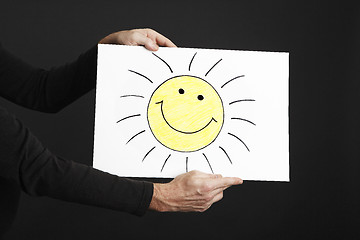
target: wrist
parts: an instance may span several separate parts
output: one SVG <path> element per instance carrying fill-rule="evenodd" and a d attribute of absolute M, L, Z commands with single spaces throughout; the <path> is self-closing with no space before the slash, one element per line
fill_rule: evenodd
<path fill-rule="evenodd" d="M 153 186 L 153 194 L 152 199 L 150 203 L 149 209 L 152 210 L 162 212 L 166 211 L 166 209 L 164 207 L 164 202 L 163 198 L 162 187 L 165 184 L 154 183 Z"/>
<path fill-rule="evenodd" d="M 110 34 L 99 41 L 99 44 L 116 44 L 117 42 L 116 36 L 113 32 L 112 34 Z"/>

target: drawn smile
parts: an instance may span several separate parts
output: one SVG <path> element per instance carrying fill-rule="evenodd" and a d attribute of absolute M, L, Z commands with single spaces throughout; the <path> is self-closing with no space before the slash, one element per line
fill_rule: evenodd
<path fill-rule="evenodd" d="M 169 127 L 178 132 L 185 134 L 193 134 L 201 131 L 207 127 L 208 126 L 209 126 L 212 121 L 217 122 L 216 119 L 215 120 L 213 116 L 211 119 L 205 126 L 198 130 L 194 131 L 189 131 L 191 132 L 186 131 L 182 131 L 177 129 L 172 126 L 171 125 L 167 120 L 164 114 L 163 109 L 163 100 L 159 102 L 156 102 L 156 104 L 161 104 L 161 110 L 162 116 L 165 121 Z"/>

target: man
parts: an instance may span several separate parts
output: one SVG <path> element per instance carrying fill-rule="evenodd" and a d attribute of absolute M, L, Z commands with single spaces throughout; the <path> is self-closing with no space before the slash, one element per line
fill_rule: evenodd
<path fill-rule="evenodd" d="M 21 189 L 32 196 L 47 196 L 64 200 L 114 209 L 142 216 L 149 209 L 159 211 L 205 211 L 215 202 L 222 198 L 224 190 L 229 186 L 243 183 L 240 178 L 225 178 L 219 175 L 207 174 L 195 171 L 180 175 L 168 184 L 157 184 L 118 177 L 56 156 L 43 146 L 19 120 L 4 109 L 0 107 L 0 190 L 1 194 L 0 205 L 0 237 L 10 226 L 15 216 Z M 0 96 L 25 107 L 44 112 L 57 112 L 95 87 L 97 55 L 97 46 L 82 54 L 75 62 L 48 71 L 35 68 L 14 57 L 3 49 L 0 44 Z M 122 31 L 110 34 L 98 43 L 105 44 L 144 45 L 148 50 L 155 51 L 161 46 L 176 47 L 170 40 L 151 29 L 137 29 L 128 31 Z"/>

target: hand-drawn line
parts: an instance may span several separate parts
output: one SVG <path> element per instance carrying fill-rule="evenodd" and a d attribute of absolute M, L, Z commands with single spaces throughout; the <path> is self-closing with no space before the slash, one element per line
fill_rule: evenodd
<path fill-rule="evenodd" d="M 241 75 L 236 77 L 235 77 L 224 83 L 221 87 L 222 88 L 229 83 L 234 80 L 245 76 L 246 75 Z"/>
<path fill-rule="evenodd" d="M 140 114 L 134 114 L 136 115 L 131 115 L 123 118 L 117 121 L 116 123 L 120 123 L 119 122 L 129 118 L 140 116 L 142 115 Z"/>
<path fill-rule="evenodd" d="M 217 61 L 208 71 L 205 75 L 206 77 L 212 69 L 221 61 L 223 60 L 221 59 Z"/>
<path fill-rule="evenodd" d="M 169 158 L 170 158 L 171 154 L 169 154 L 164 163 L 162 167 L 161 172 L 162 172 L 165 165 Z"/>
<path fill-rule="evenodd" d="M 140 134 L 145 132 L 145 130 L 144 130 L 140 131 L 140 132 L 136 134 L 128 140 L 126 144 L 127 144 L 133 139 L 137 136 L 140 135 Z"/>
<path fill-rule="evenodd" d="M 240 120 L 245 121 L 255 126 L 256 126 L 256 124 L 249 120 L 241 118 L 233 117 L 230 119 L 236 120 Z"/>
<path fill-rule="evenodd" d="M 135 97 L 144 98 L 144 96 L 138 95 L 124 95 L 120 96 L 120 98 L 131 97 Z"/>
<path fill-rule="evenodd" d="M 153 83 L 153 81 L 144 75 L 133 70 L 129 70 L 131 69 L 127 70 L 129 71 L 143 77 L 152 83 Z"/>
<path fill-rule="evenodd" d="M 229 156 L 225 150 L 225 149 L 220 146 L 218 147 L 224 152 L 231 164 L 233 164 Z"/>
<path fill-rule="evenodd" d="M 240 141 L 246 148 L 250 153 L 249 147 L 248 149 L 247 145 L 243 142 L 245 141 L 242 140 L 237 136 L 229 132 L 228 133 L 228 134 L 234 137 Z"/>
<path fill-rule="evenodd" d="M 144 162 L 145 158 L 149 155 L 149 153 L 155 149 L 156 147 L 155 146 L 152 148 L 147 152 L 143 158 L 142 162 Z"/>
<path fill-rule="evenodd" d="M 212 173 L 214 174 L 213 170 L 209 161 L 207 157 L 204 153 L 202 153 L 206 160 L 210 168 Z"/>
<path fill-rule="evenodd" d="M 229 105 L 240 102 L 247 101 L 256 101 L 253 99 L 242 99 L 240 100 L 236 100 L 232 102 L 229 103 Z"/>
<path fill-rule="evenodd" d="M 191 60 L 188 68 L 189 70 L 190 71 L 192 63 L 197 53 L 197 51 L 193 56 Z"/>
<path fill-rule="evenodd" d="M 188 157 L 186 157 L 186 172 L 188 172 Z"/>
<path fill-rule="evenodd" d="M 172 126 L 171 125 L 167 120 L 165 117 L 163 110 L 163 100 L 159 102 L 154 103 L 157 104 L 161 104 L 161 112 L 164 120 L 167 124 L 169 127 L 178 132 L 185 134 L 193 134 L 201 131 L 211 124 L 212 121 L 217 122 L 217 121 L 213 116 L 211 119 L 205 126 L 200 129 L 196 130 L 197 131 L 188 132 L 182 131 L 177 129 Z"/>
<path fill-rule="evenodd" d="M 154 53 L 152 53 L 152 54 L 162 61 L 164 63 L 165 63 L 171 72 L 172 74 L 173 72 L 173 71 L 168 63 L 164 60 L 158 56 Z"/>

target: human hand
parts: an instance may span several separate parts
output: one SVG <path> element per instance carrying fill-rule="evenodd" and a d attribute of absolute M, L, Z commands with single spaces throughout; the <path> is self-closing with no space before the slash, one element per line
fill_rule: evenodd
<path fill-rule="evenodd" d="M 197 171 L 192 171 L 180 175 L 170 182 L 165 184 L 161 184 L 155 183 L 153 197 L 149 207 L 149 209 L 162 212 L 174 211 L 189 212 L 191 211 L 202 212 L 208 209 L 214 203 L 222 199 L 223 197 L 223 191 L 230 186 L 235 185 L 242 184 L 242 179 L 233 177 L 223 177 L 218 174 L 208 174 Z"/>
<path fill-rule="evenodd" d="M 98 42 L 101 44 L 112 44 L 133 45 L 135 46 L 142 45 L 149 50 L 154 51 L 158 50 L 159 46 L 171 47 L 175 47 L 177 46 L 167 38 L 162 35 L 151 29 L 134 29 L 132 30 L 126 30 L 113 33 L 107 36 Z"/>

